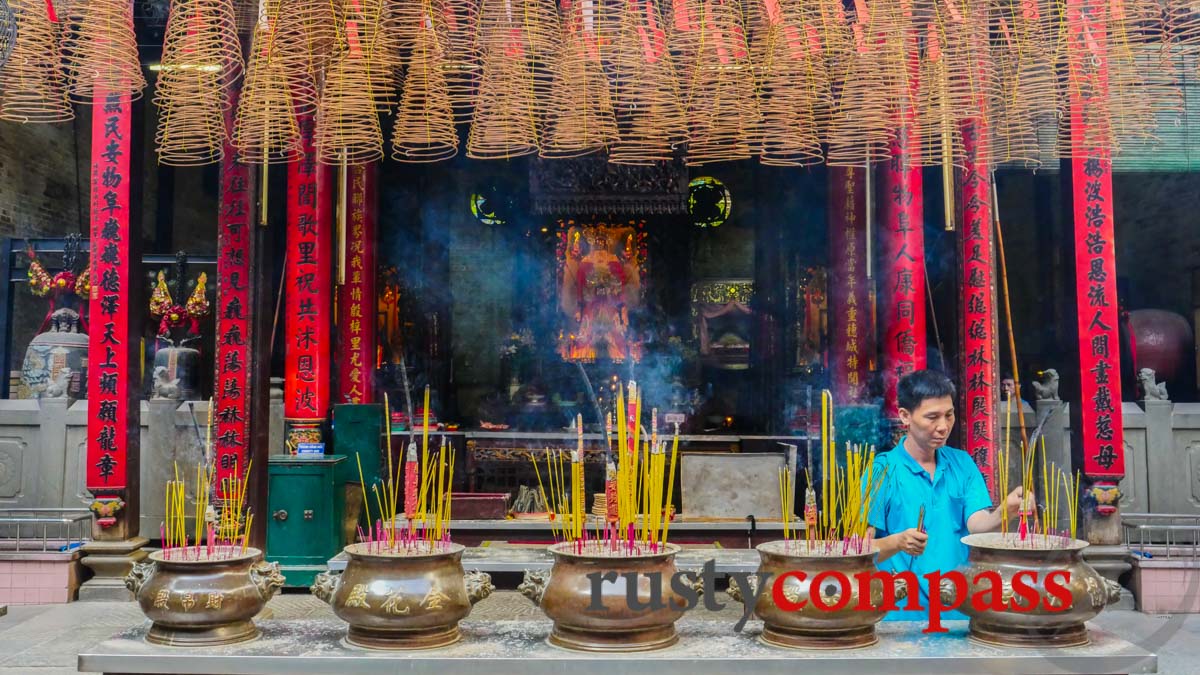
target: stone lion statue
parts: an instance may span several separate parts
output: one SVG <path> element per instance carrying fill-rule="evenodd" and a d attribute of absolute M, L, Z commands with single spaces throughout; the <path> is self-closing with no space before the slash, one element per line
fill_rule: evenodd
<path fill-rule="evenodd" d="M 179 384 L 180 378 L 168 379 L 167 368 L 164 366 L 157 366 L 154 371 L 153 398 L 158 399 L 175 399 L 177 400 L 181 398 L 181 392 Z"/>
<path fill-rule="evenodd" d="M 1164 401 L 1169 400 L 1166 384 L 1157 382 L 1155 370 L 1148 368 L 1140 368 L 1138 375 L 1138 379 L 1144 393 L 1144 400 L 1160 400 Z"/>
<path fill-rule="evenodd" d="M 1060 377 L 1055 369 L 1047 369 L 1041 372 L 1042 379 L 1040 382 L 1035 380 L 1032 384 L 1036 394 L 1036 399 L 1040 401 L 1056 401 L 1061 400 L 1059 394 L 1059 387 Z"/>

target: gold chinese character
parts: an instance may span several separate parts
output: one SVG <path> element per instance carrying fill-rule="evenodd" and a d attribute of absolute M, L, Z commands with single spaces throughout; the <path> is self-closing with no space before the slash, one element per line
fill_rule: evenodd
<path fill-rule="evenodd" d="M 399 615 L 408 615 L 412 608 L 402 603 L 402 597 L 401 593 L 397 591 L 389 594 L 382 606 L 382 610 L 388 614 Z"/>
<path fill-rule="evenodd" d="M 209 593 L 206 600 L 205 609 L 220 609 L 223 601 L 223 593 Z"/>
<path fill-rule="evenodd" d="M 361 319 L 363 314 L 361 305 L 355 304 L 350 307 L 350 318 L 357 318 Z"/>
<path fill-rule="evenodd" d="M 859 374 L 857 370 L 851 370 L 847 375 L 847 382 L 852 386 L 857 386 L 859 383 Z"/>
<path fill-rule="evenodd" d="M 847 358 L 846 362 L 849 369 L 856 370 L 858 367 L 858 358 L 856 354 L 850 354 Z"/>
<path fill-rule="evenodd" d="M 168 604 L 170 596 L 170 592 L 166 589 L 157 591 L 153 604 L 153 608 L 160 609 L 168 609 Z"/>
<path fill-rule="evenodd" d="M 449 600 L 447 595 L 441 592 L 437 586 L 430 587 L 430 589 L 420 603 L 425 609 L 432 610 L 442 609 L 442 603 Z"/>
<path fill-rule="evenodd" d="M 857 338 L 857 323 L 848 323 L 845 330 L 847 338 Z"/>
<path fill-rule="evenodd" d="M 196 602 L 194 594 L 189 592 L 184 594 L 181 600 L 181 604 L 184 610 L 188 611 L 195 606 Z"/>
<path fill-rule="evenodd" d="M 351 289 L 350 294 L 351 299 L 355 301 L 362 301 L 362 289 L 359 287 L 355 287 Z"/>
<path fill-rule="evenodd" d="M 350 595 L 345 604 L 346 607 L 362 608 L 367 609 L 371 609 L 366 599 L 367 588 L 366 584 L 356 584 L 352 589 Z"/>
<path fill-rule="evenodd" d="M 360 336 L 355 336 L 351 338 L 351 349 L 357 350 L 361 349 L 361 345 L 362 339 Z"/>

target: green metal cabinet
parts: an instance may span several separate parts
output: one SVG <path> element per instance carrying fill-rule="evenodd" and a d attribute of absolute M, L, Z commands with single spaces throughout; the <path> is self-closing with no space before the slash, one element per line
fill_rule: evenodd
<path fill-rule="evenodd" d="M 341 550 L 341 531 L 344 496 L 342 472 L 347 457 L 339 455 L 312 456 L 292 455 L 279 455 L 270 457 L 268 499 L 270 514 L 267 530 L 267 559 L 279 563 L 288 587 L 309 587 L 316 574 L 327 569 L 327 561 Z"/>

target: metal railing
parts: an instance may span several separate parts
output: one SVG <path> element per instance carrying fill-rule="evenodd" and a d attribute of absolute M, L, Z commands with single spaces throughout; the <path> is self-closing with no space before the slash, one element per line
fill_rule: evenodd
<path fill-rule="evenodd" d="M 85 508 L 28 508 L 24 509 L 0 509 L 0 552 L 66 552 L 79 548 L 90 539 L 93 513 Z"/>
<path fill-rule="evenodd" d="M 1128 513 L 1122 515 L 1122 524 L 1125 545 L 1136 555 L 1143 558 L 1181 558 L 1193 561 L 1200 560 L 1200 515 L 1188 514 Z"/>

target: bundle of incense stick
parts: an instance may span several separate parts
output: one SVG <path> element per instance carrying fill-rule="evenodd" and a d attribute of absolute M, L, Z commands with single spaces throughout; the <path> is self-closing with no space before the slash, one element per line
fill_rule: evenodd
<path fill-rule="evenodd" d="M 1081 478 L 1077 471 L 1073 481 L 1070 474 L 1047 459 L 1044 436 L 1040 439 L 1041 461 L 1041 489 L 1042 503 L 1038 505 L 1034 469 L 1036 453 L 1022 443 L 1020 448 L 1022 465 L 1021 484 L 1024 494 L 1016 536 L 1011 536 L 1009 521 L 1007 517 L 1001 519 L 1001 535 L 1008 541 L 1018 547 L 1049 550 L 1066 546 L 1076 538 L 1078 505 Z M 1012 452 L 1006 446 L 998 450 L 996 475 L 998 499 L 1007 499 L 1010 485 L 1009 464 Z M 1060 526 L 1059 510 L 1065 495 L 1068 524 L 1066 528 Z"/>
<path fill-rule="evenodd" d="M 180 478 L 178 464 L 175 465 L 175 479 L 166 482 L 165 520 L 160 526 L 164 558 L 171 560 L 222 560 L 246 554 L 254 514 L 244 507 L 244 501 L 251 467 L 248 463 L 241 477 L 234 476 L 224 479 L 222 487 L 224 498 L 220 512 L 210 520 L 210 497 L 214 472 L 208 464 L 197 464 L 194 507 L 194 538 L 189 539 L 186 524 L 187 513 L 186 482 Z"/>
<path fill-rule="evenodd" d="M 430 390 L 427 386 L 425 391 L 422 442 L 419 468 L 416 447 L 410 443 L 403 464 L 394 461 L 389 448 L 387 455 L 387 476 L 368 487 L 364 477 L 360 457 L 356 455 L 368 529 L 358 528 L 359 541 L 366 544 L 369 552 L 402 555 L 416 555 L 448 549 L 450 545 L 451 498 L 455 464 L 453 448 L 443 435 L 439 450 L 430 453 L 428 431 Z M 374 503 L 378 517 L 372 520 L 372 501 L 369 495 L 374 495 Z M 404 510 L 399 510 L 402 498 Z M 388 407 L 385 397 L 385 414 Z"/>
<path fill-rule="evenodd" d="M 610 516 L 596 519 L 589 532 L 585 502 L 582 434 L 577 439 L 577 448 L 571 452 L 559 449 L 544 449 L 545 476 L 538 459 L 531 453 L 542 499 L 547 503 L 555 539 L 574 544 L 573 551 L 582 554 L 614 556 L 656 553 L 666 544 L 669 532 L 671 504 L 678 453 L 678 429 L 676 425 L 669 464 L 667 458 L 667 443 L 657 435 L 656 411 L 652 411 L 651 438 L 641 439 L 641 400 L 635 383 L 629 382 L 630 398 L 626 401 L 623 390 L 619 390 L 617 404 L 617 450 L 615 460 L 615 478 L 606 489 Z M 577 427 L 582 428 L 582 420 L 577 418 Z M 570 471 L 565 470 L 569 459 Z M 606 483 L 609 470 L 606 465 Z"/>

